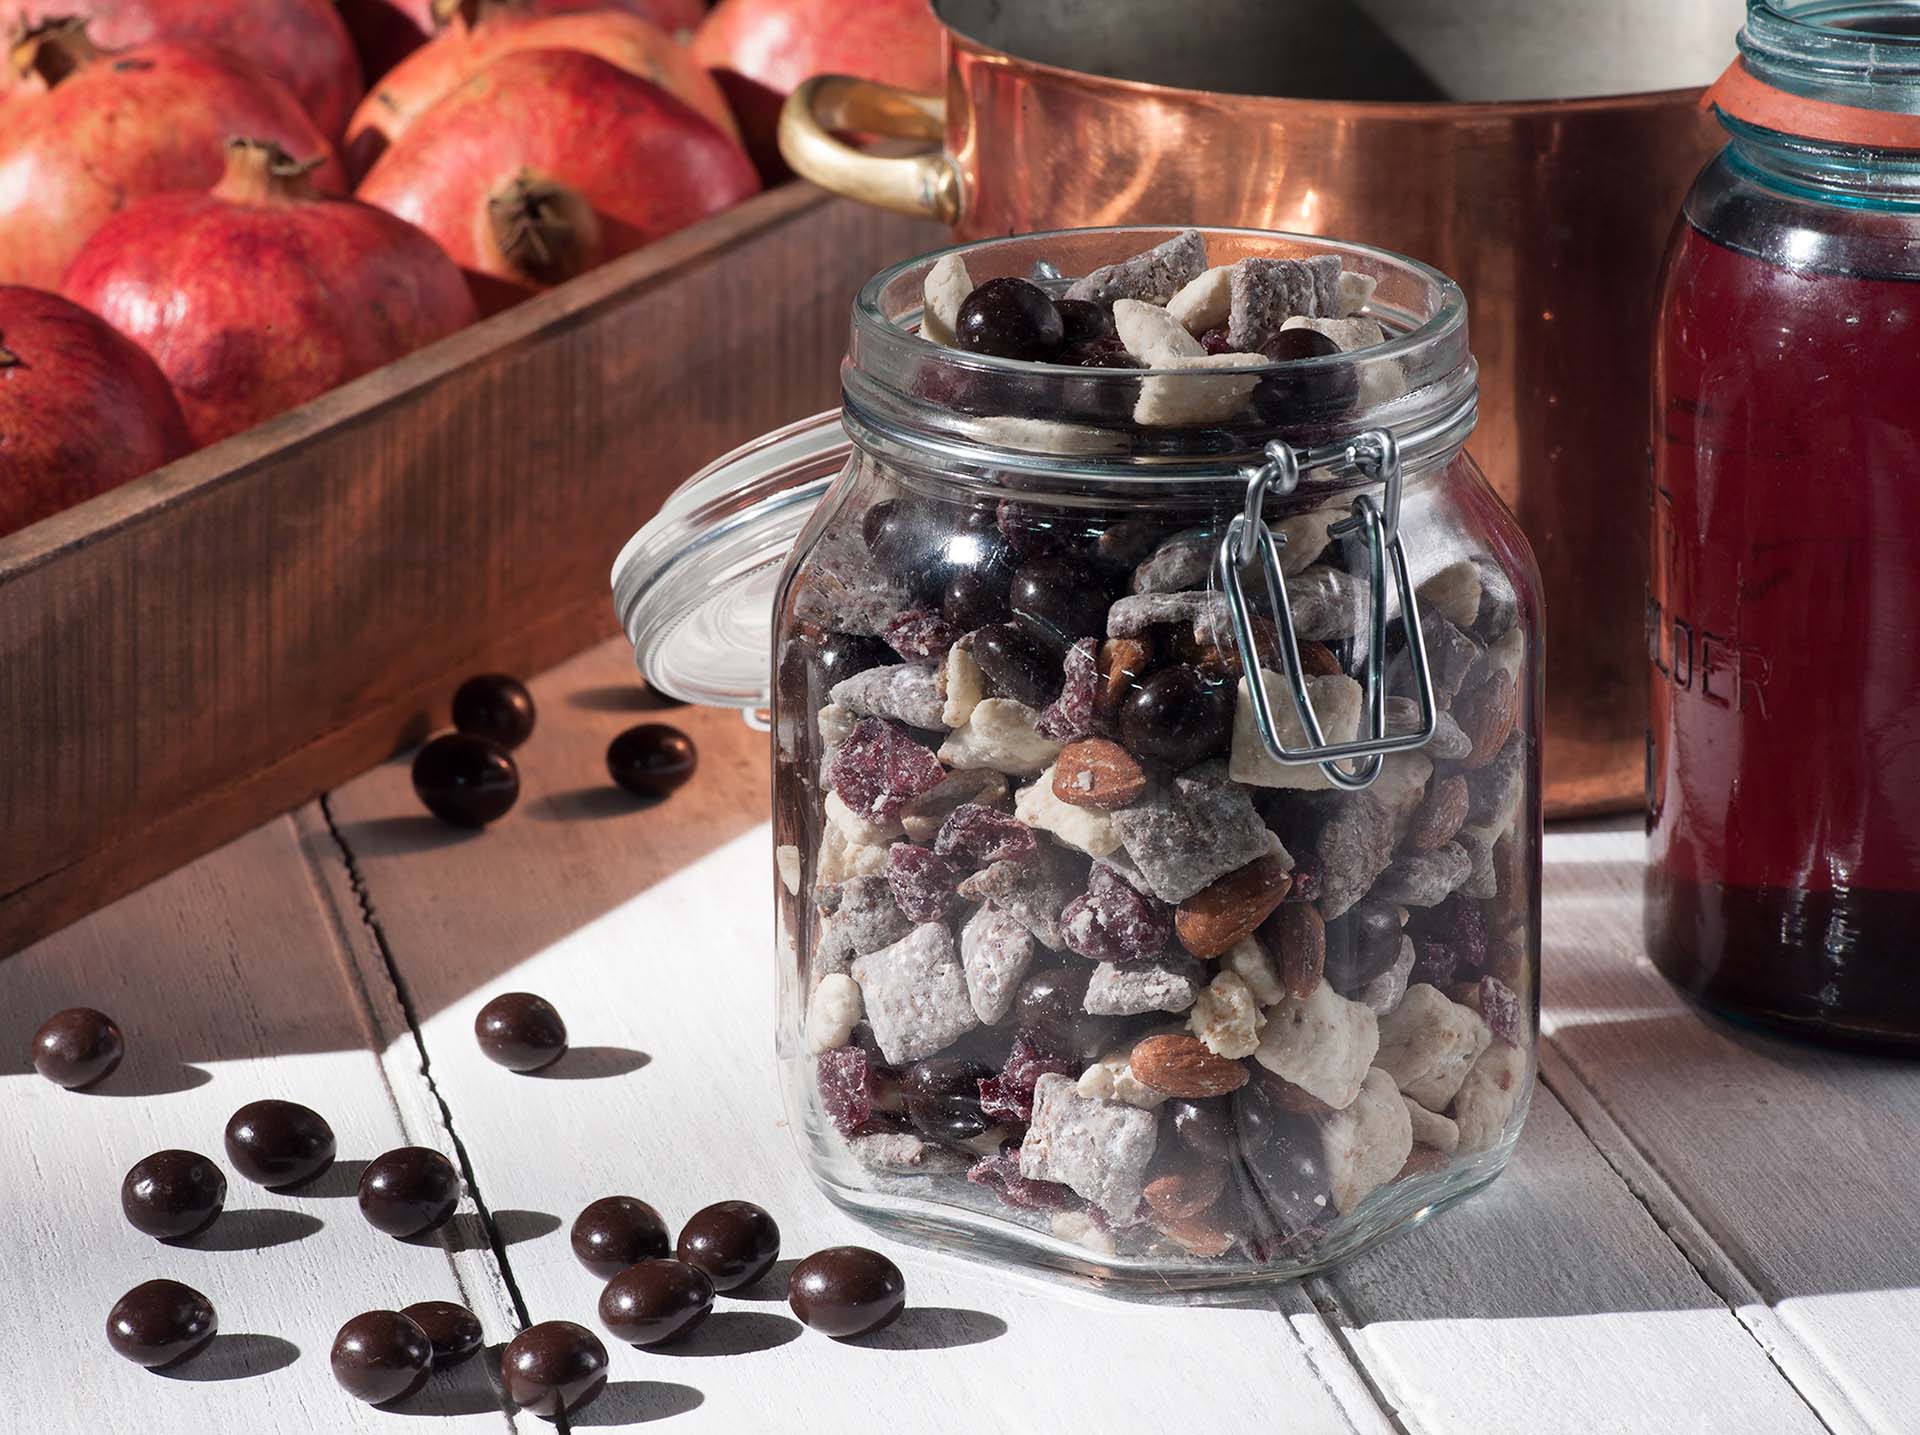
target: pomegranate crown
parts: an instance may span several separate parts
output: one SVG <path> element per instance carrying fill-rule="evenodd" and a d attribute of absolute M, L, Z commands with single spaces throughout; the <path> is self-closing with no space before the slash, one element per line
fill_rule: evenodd
<path fill-rule="evenodd" d="M 467 28 L 474 28 L 487 13 L 508 10 L 524 10 L 529 8 L 527 0 L 431 0 L 431 13 L 438 26 L 450 26 L 457 20 Z"/>
<path fill-rule="evenodd" d="M 38 77 L 47 89 L 52 89 L 97 58 L 99 52 L 86 34 L 87 18 L 79 16 L 46 17 L 37 23 L 22 22 L 13 29 L 8 50 L 8 63 L 13 75 L 22 80 Z"/>
<path fill-rule="evenodd" d="M 315 194 L 310 179 L 311 174 L 322 162 L 321 158 L 297 159 L 275 141 L 255 138 L 233 137 L 226 142 L 226 171 L 214 191 L 223 198 L 240 202 L 264 202 L 272 200 L 311 197 Z"/>

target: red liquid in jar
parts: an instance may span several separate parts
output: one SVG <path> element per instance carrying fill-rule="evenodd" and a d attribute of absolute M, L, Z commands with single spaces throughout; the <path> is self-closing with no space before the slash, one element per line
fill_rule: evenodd
<path fill-rule="evenodd" d="M 1686 227 L 1670 257 L 1657 354 L 1652 563 L 1646 626 L 1653 692 L 1649 742 L 1648 950 L 1671 979 L 1709 1003 L 1743 1015 L 1867 1039 L 1920 1041 L 1920 281 L 1785 270 Z"/>

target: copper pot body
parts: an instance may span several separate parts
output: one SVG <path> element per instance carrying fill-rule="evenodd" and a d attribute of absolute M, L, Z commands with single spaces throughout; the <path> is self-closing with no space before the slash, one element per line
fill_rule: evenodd
<path fill-rule="evenodd" d="M 1087 12 L 1070 0 L 1004 7 L 991 0 L 939 0 L 950 43 L 945 104 L 853 81 L 819 81 L 790 102 L 782 142 L 795 169 L 847 194 L 945 219 L 963 239 L 1072 226 L 1157 223 L 1235 225 L 1318 233 L 1383 245 L 1435 265 L 1465 290 L 1483 389 L 1473 453 L 1530 538 L 1544 574 L 1547 622 L 1546 809 L 1555 817 L 1620 810 L 1639 804 L 1644 772 L 1646 482 L 1650 348 L 1658 266 L 1686 189 L 1724 139 L 1695 86 L 1574 99 L 1455 102 L 1424 95 L 1443 86 L 1389 37 L 1374 52 L 1346 47 L 1347 63 L 1287 75 L 1343 94 L 1416 93 L 1415 101 L 1283 97 L 1175 87 L 1089 72 L 1130 69 L 1109 25 L 1090 37 L 1045 28 L 1046 10 Z M 1144 39 L 1161 50 L 1146 70 L 1199 77 L 1233 49 L 1233 32 L 1202 34 L 1223 0 L 1170 9 L 1190 23 Z M 1690 65 L 1703 84 L 1730 58 L 1741 6 L 1718 4 L 1645 64 L 1668 77 Z M 903 160 L 862 156 L 826 136 L 833 127 L 939 138 L 943 149 Z M 1268 32 L 1220 70 L 1238 85 L 1288 42 Z M 1301 4 L 1283 21 L 1310 35 L 1318 5 Z M 1026 59 L 983 35 L 1014 27 Z M 1257 0 L 1263 23 L 1286 8 L 1286 0 Z M 1079 47 L 1085 69 L 1051 62 Z M 1614 56 L 1613 75 L 1633 68 L 1634 56 Z M 1440 40 L 1461 63 L 1461 35 Z"/>

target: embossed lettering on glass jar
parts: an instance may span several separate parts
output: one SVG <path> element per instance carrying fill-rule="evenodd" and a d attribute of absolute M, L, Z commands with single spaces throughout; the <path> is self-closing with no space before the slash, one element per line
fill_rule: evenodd
<path fill-rule="evenodd" d="M 1285 1278 L 1341 1260 L 1495 1177 L 1509 1156 L 1528 1102 L 1537 1014 L 1539 826 L 1538 579 L 1522 536 L 1463 451 L 1476 399 L 1463 299 L 1442 274 L 1367 246 L 1250 231 L 1066 231 L 977 244 L 900 265 L 869 282 L 855 307 L 841 415 L 825 415 L 731 454 L 681 489 L 615 568 L 616 603 L 650 681 L 685 696 L 771 710 L 782 1080 L 806 1163 L 831 1196 L 877 1224 L 1100 1279 L 1199 1285 Z M 1028 293 L 975 317 L 1033 328 L 1055 363 L 1004 357 L 1005 336 L 955 323 L 975 287 L 1019 279 L 1064 302 L 1058 336 Z M 1232 276 L 1309 273 L 1321 290 L 1252 292 Z"/>

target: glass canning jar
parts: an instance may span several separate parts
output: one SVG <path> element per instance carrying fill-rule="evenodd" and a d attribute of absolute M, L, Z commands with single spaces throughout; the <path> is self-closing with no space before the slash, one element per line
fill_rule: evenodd
<path fill-rule="evenodd" d="M 808 1168 L 832 1198 L 879 1225 L 985 1255 L 1107 1280 L 1200 1285 L 1286 1278 L 1344 1258 L 1490 1181 L 1509 1159 L 1530 1091 L 1539 997 L 1539 581 L 1523 536 L 1462 449 L 1475 419 L 1476 383 L 1461 292 L 1437 271 L 1377 249 L 1285 234 L 1204 229 L 1209 264 L 1332 254 L 1386 340 L 1324 357 L 1195 368 L 1066 367 L 968 353 L 917 333 L 934 254 L 883 271 L 857 298 L 840 411 L 757 440 L 689 481 L 615 567 L 616 603 L 648 679 L 679 696 L 771 711 L 778 954 L 778 1059 L 791 1125 Z M 1057 298 L 1067 281 L 1169 239 L 1167 229 L 1045 233 L 960 247 L 970 282 L 1030 275 Z"/>
<path fill-rule="evenodd" d="M 1667 258 L 1655 352 L 1651 559 L 1646 628 L 1650 677 L 1646 937 L 1651 958 L 1679 986 L 1720 1010 L 1832 1039 L 1920 1043 L 1920 991 L 1909 950 L 1920 912 L 1920 645 L 1920 60 L 1920 3 L 1775 3 L 1752 5 L 1737 62 L 1710 95 L 1730 140 L 1690 191 Z"/>

